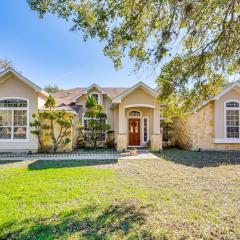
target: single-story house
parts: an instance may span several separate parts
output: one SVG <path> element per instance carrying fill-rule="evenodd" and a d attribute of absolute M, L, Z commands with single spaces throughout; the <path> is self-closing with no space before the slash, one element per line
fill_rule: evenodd
<path fill-rule="evenodd" d="M 147 146 L 156 151 L 162 149 L 162 139 L 160 131 L 160 106 L 157 100 L 158 92 L 140 81 L 139 83 L 129 88 L 103 88 L 94 84 L 86 88 L 76 88 L 68 90 L 64 90 L 54 94 L 58 104 L 57 109 L 71 109 L 82 120 L 82 125 L 87 127 L 87 119 L 85 115 L 86 110 L 85 106 L 88 95 L 94 97 L 98 102 L 104 106 L 104 110 L 107 115 L 107 122 L 111 127 L 114 136 L 114 140 L 118 150 L 126 149 L 129 147 L 145 147 Z M 0 74 L 0 151 L 38 151 L 38 142 L 36 137 L 31 132 L 29 124 L 32 120 L 32 114 L 42 109 L 47 98 L 48 94 L 35 84 L 14 70 L 12 69 L 7 69 Z M 72 145 L 74 146 L 76 136 L 72 133 Z M 105 134 L 101 137 L 105 138 Z"/>
<path fill-rule="evenodd" d="M 107 115 L 107 122 L 110 126 L 110 132 L 112 133 L 117 149 L 121 151 L 130 147 L 147 147 L 155 151 L 162 149 L 162 135 L 160 129 L 160 105 L 157 100 L 158 92 L 145 84 L 141 82 L 129 88 L 104 88 L 94 84 L 86 88 L 79 87 L 74 89 L 64 90 L 54 94 L 58 104 L 57 109 L 69 111 L 79 117 L 83 127 L 87 130 L 87 119 L 85 115 L 86 110 L 85 106 L 88 95 L 94 97 L 98 102 L 104 106 L 104 111 Z M 175 119 L 173 136 L 175 144 L 185 149 L 196 150 L 240 150 L 240 83 L 234 83 L 223 88 L 223 91 L 208 101 L 202 104 L 202 106 L 185 119 Z M 39 147 L 38 141 L 36 136 L 32 134 L 29 124 L 32 120 L 32 114 L 42 110 L 45 102 L 48 97 L 48 93 L 13 69 L 8 69 L 0 73 L 0 152 L 19 151 L 37 151 Z M 74 148 L 78 136 L 73 125 L 71 133 L 72 140 L 71 145 L 66 148 L 68 151 Z M 104 142 L 106 138 L 106 134 L 102 134 L 102 141 Z"/>

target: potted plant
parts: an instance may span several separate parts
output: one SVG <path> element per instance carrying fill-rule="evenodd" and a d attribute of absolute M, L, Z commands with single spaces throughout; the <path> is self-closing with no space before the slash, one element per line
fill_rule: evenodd
<path fill-rule="evenodd" d="M 130 155 L 137 155 L 138 153 L 137 152 L 137 148 L 132 148 L 130 151 Z"/>

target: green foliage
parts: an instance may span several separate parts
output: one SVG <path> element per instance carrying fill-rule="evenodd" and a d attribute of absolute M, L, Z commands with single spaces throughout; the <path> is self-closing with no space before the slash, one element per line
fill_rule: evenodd
<path fill-rule="evenodd" d="M 228 240 L 239 239 L 239 227 L 240 165 L 239 152 L 197 152 L 183 151 L 171 149 L 159 152 L 161 159 L 143 160 L 135 161 L 131 159 L 119 160 L 89 160 L 15 161 L 0 161 L 0 239 L 37 240 L 71 240 L 75 239 L 90 240 L 178 240 L 182 239 L 206 240 L 215 239 Z"/>
<path fill-rule="evenodd" d="M 51 95 L 50 95 L 44 105 L 45 107 L 50 109 L 55 108 L 57 103 L 56 102 L 55 98 Z"/>
<path fill-rule="evenodd" d="M 49 93 L 52 94 L 50 93 L 55 93 L 60 91 L 63 90 L 56 85 L 48 85 L 44 87 L 44 90 Z"/>
<path fill-rule="evenodd" d="M 110 129 L 110 125 L 106 124 L 107 116 L 103 111 L 104 109 L 103 105 L 97 103 L 96 99 L 91 97 L 88 97 L 86 104 L 87 112 L 86 110 L 85 116 L 88 120 L 87 119 L 88 130 L 81 131 L 84 137 L 84 140 L 92 145 L 92 147 L 96 148 L 98 144 L 102 142 L 101 135 L 102 134 L 104 134 Z"/>
<path fill-rule="evenodd" d="M 165 146 L 168 146 L 169 142 L 170 140 L 171 142 L 172 136 L 173 127 L 173 123 L 172 121 L 164 120 L 161 123 L 161 127 L 163 128 L 163 132 L 162 137 L 163 142 L 165 142 Z"/>
<path fill-rule="evenodd" d="M 195 1 L 183 0 L 179 1 L 165 0 L 160 1 L 152 0 L 137 1 L 133 0 L 89 0 L 83 1 L 61 0 L 27 0 L 32 10 L 37 11 L 42 18 L 48 12 L 55 14 L 59 17 L 72 22 L 72 31 L 81 31 L 85 39 L 97 37 L 105 43 L 104 54 L 113 60 L 114 66 L 118 69 L 122 67 L 122 59 L 128 55 L 135 63 L 135 70 L 144 69 L 153 70 L 159 74 L 157 82 L 166 99 L 175 97 L 180 100 L 181 110 L 186 112 L 199 105 L 202 99 L 208 99 L 218 91 L 224 79 L 230 74 L 235 74 L 240 72 L 239 52 L 240 48 L 240 24 L 239 20 L 240 8 L 240 2 L 235 0 L 211 0 Z M 180 112 L 178 108 L 175 112 Z"/>
<path fill-rule="evenodd" d="M 53 96 L 49 96 L 45 104 L 45 106 L 47 109 L 42 112 L 37 113 L 33 114 L 34 121 L 30 123 L 30 126 L 35 128 L 36 129 L 30 132 L 38 137 L 38 140 L 41 147 L 43 146 L 43 142 L 41 140 L 41 132 L 44 130 L 48 132 L 52 140 L 52 145 L 54 154 L 57 150 L 58 150 L 60 146 L 63 146 L 71 142 L 71 139 L 67 137 L 71 132 L 72 123 L 73 119 L 73 115 L 68 113 L 67 112 L 63 110 L 60 111 L 51 109 L 55 107 L 56 107 L 56 101 Z"/>

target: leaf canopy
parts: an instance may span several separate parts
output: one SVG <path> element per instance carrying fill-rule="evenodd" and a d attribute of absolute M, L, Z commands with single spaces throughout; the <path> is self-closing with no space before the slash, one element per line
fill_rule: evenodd
<path fill-rule="evenodd" d="M 98 37 L 105 45 L 104 54 L 113 60 L 114 66 L 118 69 L 122 67 L 122 60 L 128 55 L 134 62 L 136 71 L 143 69 L 156 73 L 162 101 L 175 98 L 184 108 L 189 110 L 203 100 L 208 99 L 219 90 L 229 74 L 240 73 L 240 0 L 117 0 L 32 0 L 27 0 L 32 10 L 37 11 L 42 18 L 47 11 L 73 23 L 71 31 L 81 31 L 85 39 Z"/>

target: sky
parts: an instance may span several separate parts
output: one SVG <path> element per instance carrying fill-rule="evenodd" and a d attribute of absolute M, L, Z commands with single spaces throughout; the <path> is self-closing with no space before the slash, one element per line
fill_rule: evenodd
<path fill-rule="evenodd" d="M 16 70 L 19 71 L 26 77 L 41 87 L 51 84 L 55 84 L 64 89 L 79 87 L 86 87 L 94 83 L 96 83 L 103 87 L 129 87 L 140 81 L 144 82 L 152 87 L 156 87 L 154 74 L 145 73 L 141 75 L 133 72 L 133 62 L 128 59 L 124 60 L 123 69 L 116 71 L 111 60 L 104 55 L 102 51 L 104 44 L 95 39 L 84 42 L 80 33 L 73 32 L 69 31 L 71 25 L 63 20 L 49 14 L 42 19 L 39 18 L 36 12 L 32 11 L 25 0 L 1 0 L 0 9 L 0 58 L 6 58 L 14 64 Z"/>

